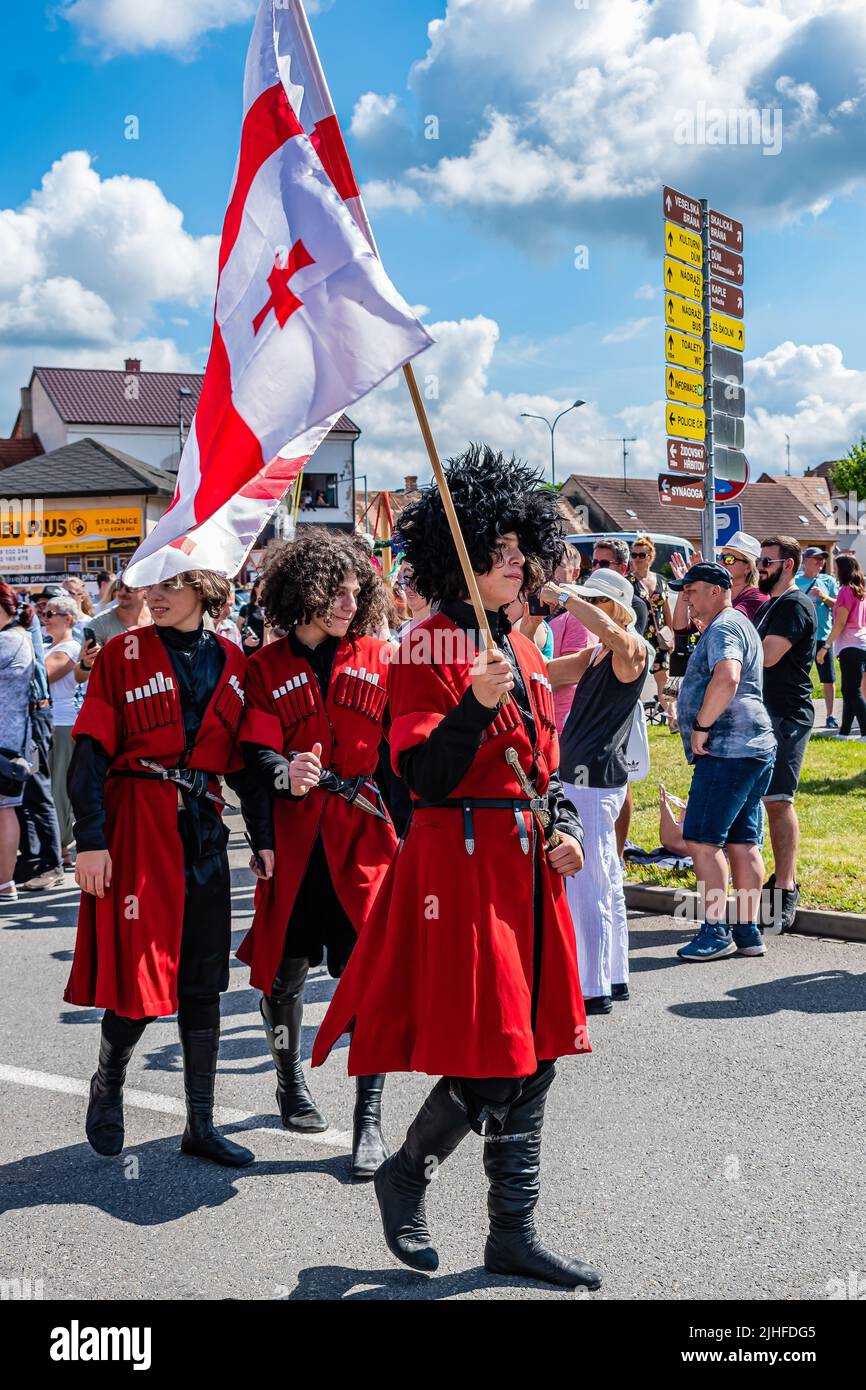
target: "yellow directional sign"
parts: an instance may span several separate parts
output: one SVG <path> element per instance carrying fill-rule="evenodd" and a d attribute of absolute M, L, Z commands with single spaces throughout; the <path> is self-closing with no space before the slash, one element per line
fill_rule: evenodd
<path fill-rule="evenodd" d="M 688 372 L 669 366 L 665 370 L 665 383 L 667 396 L 673 400 L 696 406 L 702 406 L 704 398 L 704 387 L 703 378 L 696 373 Z"/>
<path fill-rule="evenodd" d="M 704 362 L 704 348 L 702 340 L 667 328 L 665 332 L 665 356 L 667 361 L 699 372 L 703 372 Z"/>
<path fill-rule="evenodd" d="M 728 347 L 743 351 L 745 344 L 745 335 L 743 322 L 724 314 L 711 312 L 711 337 L 713 342 Z"/>
<path fill-rule="evenodd" d="M 703 333 L 704 312 L 702 306 L 668 292 L 665 296 L 665 322 L 670 327 L 699 335 Z"/>
<path fill-rule="evenodd" d="M 678 261 L 666 256 L 664 260 L 664 290 L 673 292 L 700 303 L 703 295 L 703 275 L 701 270 L 692 266 L 683 265 Z"/>
<path fill-rule="evenodd" d="M 706 432 L 706 419 L 703 409 L 696 408 L 686 405 L 678 404 L 668 401 L 665 406 L 665 425 L 668 434 L 693 439 L 704 440 Z"/>
<path fill-rule="evenodd" d="M 675 257 L 694 267 L 701 268 L 703 263 L 703 251 L 701 237 L 683 228 L 678 227 L 666 221 L 664 227 L 664 243 L 667 254 Z"/>

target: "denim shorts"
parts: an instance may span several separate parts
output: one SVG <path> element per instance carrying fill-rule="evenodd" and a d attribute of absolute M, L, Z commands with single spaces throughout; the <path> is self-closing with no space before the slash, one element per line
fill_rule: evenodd
<path fill-rule="evenodd" d="M 815 663 L 819 678 L 822 683 L 836 684 L 836 667 L 833 647 L 830 646 L 823 661 L 816 661 Z M 824 645 L 819 640 L 818 648 Z"/>
<path fill-rule="evenodd" d="M 682 831 L 685 840 L 722 847 L 727 844 L 761 845 L 763 841 L 763 815 L 762 798 L 766 793 L 773 771 L 774 759 L 730 758 L 703 755 L 695 758 L 692 779 Z"/>
<path fill-rule="evenodd" d="M 777 742 L 776 757 L 772 779 L 765 793 L 765 800 L 793 802 L 800 778 L 806 751 L 813 725 L 800 722 L 789 718 L 770 715 Z"/>

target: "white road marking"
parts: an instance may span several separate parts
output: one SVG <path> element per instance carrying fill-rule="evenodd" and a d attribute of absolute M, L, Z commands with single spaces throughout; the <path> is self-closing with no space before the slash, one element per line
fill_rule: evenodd
<path fill-rule="evenodd" d="M 254 1121 L 256 1117 L 246 1112 L 217 1106 L 214 1110 L 214 1123 L 223 1126 L 242 1126 L 246 1133 L 257 1133 L 278 1136 L 281 1140 L 296 1139 L 347 1152 L 351 1151 L 352 1133 L 330 1129 L 317 1134 L 256 1125 Z M 90 1081 L 3 1064 L 0 1064 L 0 1080 L 33 1088 L 86 1097 L 89 1093 Z M 174 1115 L 185 1116 L 185 1103 L 179 1099 L 133 1088 L 124 1087 L 124 1106 Z"/>

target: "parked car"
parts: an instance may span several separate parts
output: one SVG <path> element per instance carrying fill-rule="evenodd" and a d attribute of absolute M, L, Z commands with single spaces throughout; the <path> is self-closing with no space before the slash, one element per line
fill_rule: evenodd
<path fill-rule="evenodd" d="M 670 557 L 674 553 L 679 552 L 688 564 L 695 549 L 691 542 L 682 537 L 666 533 L 656 533 L 639 530 L 613 531 L 603 533 L 575 534 L 566 536 L 567 541 L 577 549 L 585 559 L 590 560 L 595 545 L 614 538 L 624 540 L 630 547 L 639 535 L 649 535 L 654 544 L 656 553 L 652 569 L 666 577 L 671 577 Z"/>

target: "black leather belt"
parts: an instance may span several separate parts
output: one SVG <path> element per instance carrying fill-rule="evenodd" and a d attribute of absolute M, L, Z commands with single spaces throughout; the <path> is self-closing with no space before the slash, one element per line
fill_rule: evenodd
<path fill-rule="evenodd" d="M 467 853 L 473 855 L 475 846 L 473 812 L 477 808 L 511 809 L 514 814 L 522 852 L 527 855 L 531 846 L 524 818 L 524 813 L 535 809 L 535 802 L 541 802 L 546 809 L 546 798 L 500 798 L 468 797 L 466 798 L 446 798 L 439 801 L 418 801 L 413 803 L 411 810 L 447 808 L 463 810 L 464 841 Z"/>
<path fill-rule="evenodd" d="M 208 782 L 217 775 L 197 769 L 167 768 L 162 772 L 128 769 L 109 771 L 109 777 L 122 777 L 169 782 L 177 786 L 179 790 L 194 798 L 213 802 L 220 806 L 225 806 L 225 800 L 208 790 Z"/>

